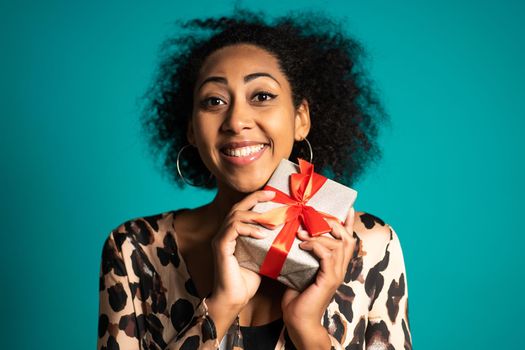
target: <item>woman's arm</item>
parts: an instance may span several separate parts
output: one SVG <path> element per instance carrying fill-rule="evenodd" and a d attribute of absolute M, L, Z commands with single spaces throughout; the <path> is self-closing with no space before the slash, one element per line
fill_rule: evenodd
<path fill-rule="evenodd" d="M 99 309 L 97 349 L 106 349 L 123 348 L 132 350 L 141 348 L 139 337 L 143 336 L 144 326 L 144 314 L 138 317 L 132 299 L 132 295 L 124 261 L 120 253 L 117 248 L 112 231 L 104 243 L 100 268 L 99 293 Z"/>
<path fill-rule="evenodd" d="M 391 233 L 390 241 L 387 246 L 383 258 L 376 266 L 379 270 L 372 286 L 367 286 L 367 292 L 373 294 L 371 300 L 372 306 L 368 315 L 368 322 L 365 335 L 366 345 L 366 349 L 375 349 L 380 345 L 386 348 L 388 347 L 401 350 L 412 348 L 411 334 L 408 316 L 408 293 L 406 272 L 401 245 L 397 235 L 390 225 L 387 225 Z"/>
<path fill-rule="evenodd" d="M 162 329 L 154 327 L 160 322 L 154 314 L 145 312 L 142 306 L 146 304 L 136 298 L 137 284 L 130 283 L 128 272 L 121 248 L 122 242 L 116 243 L 114 233 L 125 228 L 123 224 L 120 228 L 111 233 L 104 243 L 100 268 L 99 311 L 97 350 L 118 348 L 129 350 L 135 350 L 149 348 L 145 333 L 150 333 L 152 341 L 160 348 L 173 350 L 183 348 L 206 349 L 217 349 L 219 345 L 216 335 L 214 324 L 208 316 L 205 304 L 201 302 L 194 312 L 191 322 L 182 329 L 175 338 L 167 342 L 163 338 Z M 120 238 L 126 234 L 119 234 Z"/>
<path fill-rule="evenodd" d="M 334 349 L 360 349 L 385 348 L 402 350 L 411 349 L 411 338 L 408 320 L 408 295 L 406 285 L 406 276 L 401 247 L 397 236 L 390 226 L 379 219 L 375 223 L 367 221 L 365 225 L 361 216 L 371 218 L 362 213 L 357 215 L 354 235 L 357 241 L 353 259 L 348 268 L 344 283 L 338 289 L 333 300 L 324 316 L 323 324 L 329 331 L 331 343 Z M 391 315 L 395 321 L 390 320 Z"/>

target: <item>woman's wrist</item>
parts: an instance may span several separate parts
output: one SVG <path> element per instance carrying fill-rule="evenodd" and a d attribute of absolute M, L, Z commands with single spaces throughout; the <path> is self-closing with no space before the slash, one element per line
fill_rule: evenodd
<path fill-rule="evenodd" d="M 304 322 L 300 324 L 291 323 L 293 324 L 286 324 L 286 328 L 289 336 L 296 348 L 307 350 L 329 350 L 331 347 L 331 340 L 327 330 L 320 323 L 310 324 Z"/>
<path fill-rule="evenodd" d="M 238 305 L 230 305 L 227 303 L 212 295 L 203 301 L 206 305 L 208 315 L 214 323 L 219 341 L 223 338 L 227 331 L 242 309 L 242 306 Z"/>

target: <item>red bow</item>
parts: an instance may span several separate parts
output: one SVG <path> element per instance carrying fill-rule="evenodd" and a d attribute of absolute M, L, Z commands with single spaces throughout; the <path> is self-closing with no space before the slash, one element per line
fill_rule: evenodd
<path fill-rule="evenodd" d="M 276 192 L 273 202 L 281 203 L 286 205 L 268 211 L 264 213 L 255 221 L 272 229 L 275 227 L 284 223 L 283 227 L 274 240 L 260 268 L 259 273 L 274 279 L 278 277 L 295 238 L 298 229 L 301 223 L 311 236 L 317 236 L 332 230 L 324 218 L 331 218 L 339 221 L 339 219 L 329 214 L 317 211 L 316 209 L 306 204 L 312 197 L 323 185 L 326 182 L 327 178 L 314 172 L 314 165 L 300 158 L 298 158 L 300 171 L 290 175 L 290 196 L 272 186 L 266 185 L 263 190 L 271 190 Z"/>

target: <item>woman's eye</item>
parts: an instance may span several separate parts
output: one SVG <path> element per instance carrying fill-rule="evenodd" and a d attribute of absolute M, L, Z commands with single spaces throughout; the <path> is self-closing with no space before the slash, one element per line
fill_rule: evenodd
<path fill-rule="evenodd" d="M 267 101 L 276 97 L 277 96 L 268 92 L 260 92 L 256 94 L 255 97 L 263 97 L 263 100 L 260 99 L 256 102 L 262 102 Z"/>
<path fill-rule="evenodd" d="M 221 98 L 213 97 L 209 97 L 211 98 L 204 99 L 202 102 L 203 106 L 207 107 L 210 106 L 216 106 L 220 105 L 221 102 L 225 102 L 220 99 Z"/>

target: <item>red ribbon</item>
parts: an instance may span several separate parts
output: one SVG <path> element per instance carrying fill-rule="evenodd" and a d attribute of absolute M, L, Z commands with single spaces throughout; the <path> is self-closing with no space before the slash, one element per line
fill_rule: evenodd
<path fill-rule="evenodd" d="M 298 158 L 300 171 L 290 175 L 290 196 L 272 186 L 266 185 L 263 190 L 271 190 L 277 192 L 272 201 L 278 203 L 286 204 L 285 206 L 279 207 L 268 211 L 264 213 L 255 221 L 271 229 L 284 223 L 283 227 L 274 240 L 260 268 L 259 273 L 274 279 L 278 277 L 292 245 L 299 227 L 301 223 L 311 236 L 317 236 L 332 230 L 324 218 L 331 218 L 339 221 L 339 219 L 329 214 L 318 211 L 314 208 L 306 204 L 312 197 L 326 182 L 327 178 L 314 172 L 314 165 L 300 158 Z"/>

